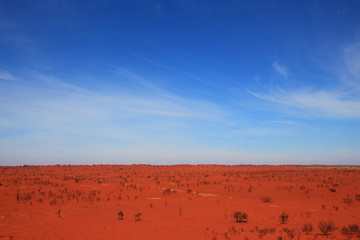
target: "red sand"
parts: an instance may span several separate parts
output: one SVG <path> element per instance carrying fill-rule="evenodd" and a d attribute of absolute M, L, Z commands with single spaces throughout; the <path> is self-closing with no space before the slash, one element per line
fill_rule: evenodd
<path fill-rule="evenodd" d="M 122 166 L 101 165 L 99 166 L 44 166 L 0 167 L 0 239 L 129 239 L 172 239 L 202 239 L 217 240 L 228 239 L 282 239 L 292 239 L 283 229 L 295 229 L 294 239 L 346 239 L 341 232 L 341 227 L 351 224 L 360 224 L 360 167 L 307 167 L 285 166 L 235 166 L 203 165 L 156 166 L 140 165 Z M 320 220 L 332 220 L 337 228 L 326 237 L 317 229 Z M 247 212 L 249 221 L 236 223 L 232 215 L 236 211 Z M 304 223 L 312 223 L 315 229 L 307 236 L 301 229 Z M 285 211 L 289 216 L 287 224 L 280 224 L 279 215 Z M 275 233 L 260 234 L 262 228 L 273 228 Z M 117 213 L 121 210 L 124 214 L 124 219 L 119 221 Z M 140 221 L 134 221 L 136 213 L 142 213 Z M 272 202 L 263 202 L 262 197 L 270 197 Z"/>

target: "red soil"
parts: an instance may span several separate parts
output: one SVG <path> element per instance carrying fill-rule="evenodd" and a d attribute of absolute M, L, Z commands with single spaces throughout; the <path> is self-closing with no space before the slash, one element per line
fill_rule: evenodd
<path fill-rule="evenodd" d="M 340 228 L 351 224 L 360 224 L 360 167 L 331 167 L 261 166 L 231 166 L 209 165 L 192 166 L 188 165 L 172 166 L 154 166 L 142 165 L 120 166 L 101 165 L 99 166 L 44 166 L 0 167 L 0 239 L 129 239 L 172 239 L 207 239 L 211 240 L 234 239 L 261 239 L 292 239 L 283 228 L 294 229 L 294 239 L 346 239 Z M 320 220 L 332 220 L 337 228 L 326 237 L 317 228 Z M 248 216 L 248 222 L 236 222 L 232 215 L 236 211 L 246 212 Z M 304 223 L 312 223 L 315 229 L 307 236 L 301 229 Z M 288 223 L 280 225 L 279 216 L 283 211 L 289 215 Z M 260 234 L 264 228 L 272 229 L 275 233 Z M 135 213 L 142 213 L 141 221 L 135 221 Z M 118 220 L 118 211 L 124 212 L 124 220 Z M 264 202 L 263 197 L 271 197 L 271 202 Z M 356 239 L 355 234 L 351 234 L 352 239 Z"/>

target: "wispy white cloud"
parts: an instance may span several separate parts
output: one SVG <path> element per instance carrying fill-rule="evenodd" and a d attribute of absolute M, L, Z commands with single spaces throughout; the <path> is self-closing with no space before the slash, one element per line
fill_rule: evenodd
<path fill-rule="evenodd" d="M 0 68 L 0 80 L 14 81 L 18 81 L 20 80 L 8 72 L 4 70 L 1 70 Z"/>
<path fill-rule="evenodd" d="M 306 117 L 312 116 L 326 118 L 360 118 L 360 100 L 356 98 L 349 97 L 344 93 L 325 91 L 292 91 L 280 89 L 269 93 L 261 93 L 249 92 L 254 96 L 261 99 L 293 108 L 300 110 L 302 114 Z"/>
<path fill-rule="evenodd" d="M 344 52 L 344 59 L 346 68 L 344 72 L 341 74 L 343 74 L 342 79 L 346 81 L 347 83 L 356 88 L 356 90 L 360 90 L 360 42 L 359 42 L 352 44 L 345 47 Z"/>
<path fill-rule="evenodd" d="M 27 76 L 15 74 L 22 77 L 23 81 L 12 81 L 0 82 L 0 129 L 5 133 L 0 138 L 0 156 L 4 159 L 25 163 L 22 159 L 26 159 L 33 163 L 46 164 L 50 159 L 54 159 L 53 163 L 80 163 L 85 158 L 87 163 L 96 163 L 109 161 L 109 163 L 228 163 L 289 163 L 289 158 L 294 164 L 308 158 L 284 152 L 273 153 L 264 151 L 257 153 L 254 146 L 250 151 L 247 146 L 262 144 L 270 149 L 268 140 L 278 136 L 285 139 L 298 131 L 298 125 L 283 118 L 277 123 L 268 124 L 243 120 L 239 109 L 233 109 L 229 106 L 221 105 L 208 99 L 183 97 L 165 89 L 136 73 L 124 68 L 115 68 L 114 83 L 121 83 L 111 90 L 101 87 L 85 87 L 71 83 L 60 78 L 39 73 L 32 73 Z M 307 113 L 332 116 L 353 117 L 359 117 L 356 111 L 360 107 L 344 93 L 332 94 L 325 92 L 319 92 L 312 97 L 313 92 L 286 92 L 279 89 L 277 91 L 262 93 L 252 92 L 253 96 L 267 101 L 300 109 Z M 122 85 L 122 81 L 128 84 Z M 314 106 L 313 102 L 319 104 Z"/>
<path fill-rule="evenodd" d="M 338 84 L 336 87 L 323 89 L 320 88 L 314 89 L 309 80 L 303 81 L 302 85 L 309 83 L 308 87 L 297 88 L 293 87 L 265 86 L 261 89 L 256 91 L 248 91 L 251 95 L 259 99 L 272 103 L 275 111 L 284 111 L 297 116 L 322 118 L 345 119 L 360 119 L 360 96 L 358 91 L 360 90 L 360 43 L 350 45 L 344 49 L 344 68 L 339 75 Z M 276 72 L 284 77 L 288 77 L 288 72 L 286 67 L 275 61 L 272 65 Z M 333 69 L 328 69 L 330 73 Z"/>
<path fill-rule="evenodd" d="M 272 63 L 274 64 L 272 65 L 277 74 L 281 75 L 282 77 L 287 78 L 288 76 L 288 71 L 286 67 L 282 64 L 280 64 L 280 63 L 276 61 Z"/>
<path fill-rule="evenodd" d="M 38 74 L 34 74 L 31 78 L 37 79 L 36 83 L 28 82 L 7 85 L 0 89 L 0 109 L 3 113 L 2 123 L 13 122 L 25 128 L 33 128 L 37 130 L 65 132 L 68 128 L 76 134 L 77 131 L 74 126 L 82 128 L 88 126 L 88 132 L 93 132 L 92 126 L 98 125 L 106 131 L 116 131 L 120 133 L 132 131 L 135 136 L 143 130 L 158 131 L 165 135 L 165 130 L 172 130 L 169 134 L 180 131 L 171 127 L 191 124 L 192 121 L 213 122 L 226 121 L 226 113 L 220 105 L 206 100 L 184 98 L 169 92 L 149 82 L 135 74 L 124 70 L 129 81 L 135 81 L 131 78 L 136 78 L 135 83 L 140 88 L 134 88 L 130 90 L 126 88 L 119 88 L 114 91 L 104 93 L 93 89 L 89 89 L 65 82 L 54 77 Z M 113 127 L 113 130 L 106 128 L 107 124 Z"/>

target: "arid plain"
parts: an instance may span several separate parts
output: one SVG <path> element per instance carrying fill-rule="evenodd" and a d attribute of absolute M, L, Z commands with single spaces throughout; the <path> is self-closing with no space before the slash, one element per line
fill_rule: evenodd
<path fill-rule="evenodd" d="M 357 227 L 360 223 L 360 168 L 356 166 L 259 166 L 187 165 L 165 166 L 135 165 L 101 165 L 91 166 L 60 165 L 56 166 L 0 167 L 0 239 L 148 239 L 202 239 L 206 240 L 263 239 L 360 239 L 360 231 Z M 236 211 L 240 217 L 235 219 Z M 321 222 L 323 231 L 318 227 Z"/>

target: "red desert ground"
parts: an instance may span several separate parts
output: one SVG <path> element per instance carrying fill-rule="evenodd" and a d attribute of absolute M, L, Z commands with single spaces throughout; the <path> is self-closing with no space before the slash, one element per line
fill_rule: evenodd
<path fill-rule="evenodd" d="M 173 240 L 196 239 L 212 240 L 259 239 L 360 239 L 360 166 L 244 166 L 198 165 L 157 166 L 143 165 L 115 165 L 75 166 L 65 165 L 63 166 L 40 166 L 0 167 L 0 239 L 129 239 L 169 239 Z"/>

